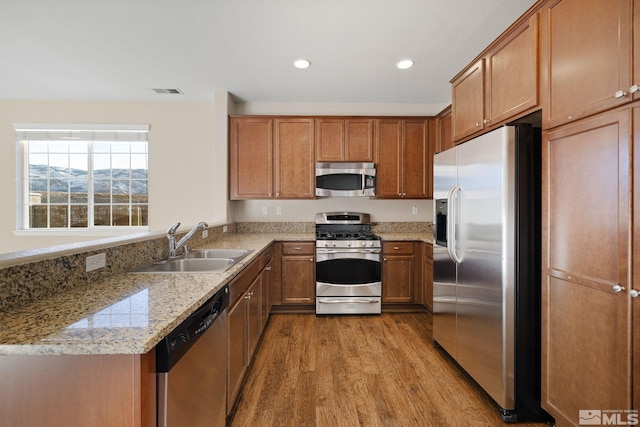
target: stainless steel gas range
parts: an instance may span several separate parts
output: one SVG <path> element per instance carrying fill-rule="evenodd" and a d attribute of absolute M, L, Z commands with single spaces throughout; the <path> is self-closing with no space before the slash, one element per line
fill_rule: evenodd
<path fill-rule="evenodd" d="M 370 214 L 351 212 L 330 212 L 316 214 L 316 314 L 380 314 L 382 289 L 381 276 L 381 239 L 371 232 Z"/>

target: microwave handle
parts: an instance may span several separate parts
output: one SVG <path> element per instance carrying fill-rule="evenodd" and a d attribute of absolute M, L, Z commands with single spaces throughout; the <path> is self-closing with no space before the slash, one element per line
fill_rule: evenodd
<path fill-rule="evenodd" d="M 365 171 L 363 170 L 361 170 L 361 176 L 362 180 L 361 185 L 361 191 L 363 197 L 365 194 L 366 178 Z"/>

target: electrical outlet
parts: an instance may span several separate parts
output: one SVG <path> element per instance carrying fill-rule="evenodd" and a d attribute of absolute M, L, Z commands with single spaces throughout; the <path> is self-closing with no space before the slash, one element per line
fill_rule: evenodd
<path fill-rule="evenodd" d="M 276 215 L 282 215 L 282 208 L 281 206 L 277 206 L 276 209 Z"/>
<path fill-rule="evenodd" d="M 106 266 L 106 253 L 102 253 L 95 255 L 86 257 L 86 272 L 88 272 L 102 268 Z"/>
<path fill-rule="evenodd" d="M 227 225 L 223 225 L 222 230 L 223 233 L 227 233 L 228 232 L 228 228 Z"/>
<path fill-rule="evenodd" d="M 202 239 L 204 239 L 208 238 L 208 229 L 204 229 L 203 231 L 202 229 Z"/>
<path fill-rule="evenodd" d="M 413 215 L 417 215 L 418 213 L 418 206 L 412 206 L 412 213 Z"/>
<path fill-rule="evenodd" d="M 264 215 L 268 215 L 268 208 L 267 206 L 263 206 L 262 209 L 262 214 Z"/>

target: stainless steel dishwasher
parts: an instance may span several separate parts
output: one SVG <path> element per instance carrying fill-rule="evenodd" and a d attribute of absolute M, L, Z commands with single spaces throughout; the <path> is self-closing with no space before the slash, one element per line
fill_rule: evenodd
<path fill-rule="evenodd" d="M 169 334 L 156 348 L 156 369 L 158 378 L 157 405 L 159 427 L 196 427 L 200 426 L 215 427 L 224 427 L 226 420 L 226 382 L 228 334 L 227 325 L 227 310 L 229 302 L 229 291 L 226 285 L 193 314 Z"/>

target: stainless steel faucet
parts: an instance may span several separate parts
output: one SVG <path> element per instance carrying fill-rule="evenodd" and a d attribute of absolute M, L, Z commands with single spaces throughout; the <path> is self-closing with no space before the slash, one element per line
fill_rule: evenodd
<path fill-rule="evenodd" d="M 207 222 L 202 221 L 195 226 L 184 236 L 176 243 L 175 234 L 180 224 L 179 222 L 173 225 L 169 228 L 167 232 L 167 236 L 169 241 L 169 257 L 171 258 L 175 257 L 178 250 L 182 247 L 185 255 L 188 253 L 188 249 L 186 243 L 194 236 L 197 231 L 201 230 L 205 230 L 208 226 Z"/>

